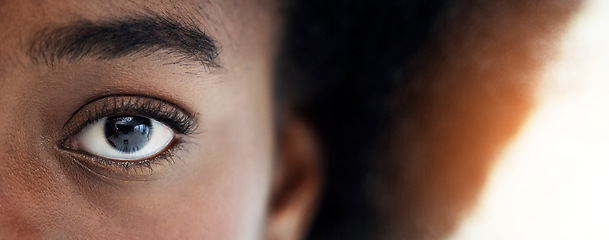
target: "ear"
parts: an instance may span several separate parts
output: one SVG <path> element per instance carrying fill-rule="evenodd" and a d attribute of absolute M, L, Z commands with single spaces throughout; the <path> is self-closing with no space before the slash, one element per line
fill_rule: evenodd
<path fill-rule="evenodd" d="M 309 223 L 313 215 L 322 180 L 321 156 L 315 134 L 310 125 L 302 119 L 293 117 L 283 120 L 278 137 L 278 157 L 275 170 L 267 233 L 267 239 L 302 239 L 307 230 Z"/>

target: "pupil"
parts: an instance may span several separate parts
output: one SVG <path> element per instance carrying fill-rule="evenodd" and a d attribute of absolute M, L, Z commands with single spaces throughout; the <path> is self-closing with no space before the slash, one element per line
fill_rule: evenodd
<path fill-rule="evenodd" d="M 105 136 L 109 144 L 116 149 L 122 152 L 131 153 L 140 150 L 149 140 L 152 128 L 150 119 L 144 117 L 132 116 L 118 116 L 116 117 L 111 117 L 107 118 L 104 129 Z"/>

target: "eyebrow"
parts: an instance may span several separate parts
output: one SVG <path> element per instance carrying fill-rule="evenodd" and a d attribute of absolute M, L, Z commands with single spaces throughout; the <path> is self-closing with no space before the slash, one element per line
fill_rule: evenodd
<path fill-rule="evenodd" d="M 30 44 L 28 54 L 33 62 L 52 65 L 65 60 L 72 62 L 87 58 L 94 58 L 100 60 L 110 60 L 141 53 L 145 56 L 163 51 L 180 58 L 179 61 L 193 61 L 201 63 L 205 68 L 215 68 L 220 67 L 216 60 L 219 54 L 219 49 L 214 40 L 194 24 L 188 24 L 172 19 L 161 17 L 148 17 L 144 17 L 120 19 L 100 22 L 82 21 L 77 22 L 58 28 L 46 29 L 35 34 Z"/>

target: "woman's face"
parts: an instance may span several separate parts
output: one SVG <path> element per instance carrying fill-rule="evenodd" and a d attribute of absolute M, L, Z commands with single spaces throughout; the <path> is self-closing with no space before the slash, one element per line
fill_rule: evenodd
<path fill-rule="evenodd" d="M 0 238 L 139 238 L 146 239 L 159 238 L 243 239 L 263 236 L 267 216 L 274 152 L 272 120 L 271 76 L 278 17 L 272 5 L 255 1 L 193 1 L 174 3 L 170 1 L 65 1 L 0 1 L 0 126 Z"/>

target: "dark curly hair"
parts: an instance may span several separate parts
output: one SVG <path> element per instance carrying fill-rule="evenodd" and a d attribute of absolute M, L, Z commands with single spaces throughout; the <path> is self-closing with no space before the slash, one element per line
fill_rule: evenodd
<path fill-rule="evenodd" d="M 397 79 L 401 76 L 403 67 L 415 54 L 437 16 L 444 8 L 445 0 L 393 0 L 377 1 L 355 0 L 330 1 L 320 0 L 292 0 L 287 12 L 286 32 L 278 61 L 278 82 L 276 92 L 279 98 L 288 102 L 311 121 L 318 132 L 325 150 L 324 156 L 325 180 L 321 198 L 319 212 L 314 220 L 308 239 L 375 239 L 377 226 L 376 211 L 377 200 L 376 181 L 376 152 L 378 140 L 387 116 L 388 105 L 387 101 L 394 91 Z"/>

